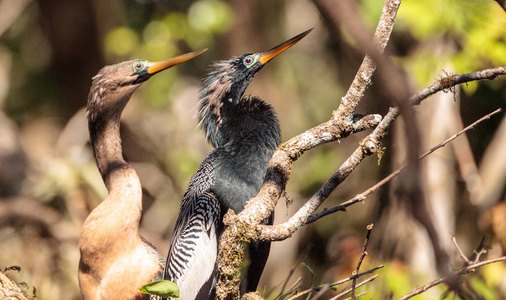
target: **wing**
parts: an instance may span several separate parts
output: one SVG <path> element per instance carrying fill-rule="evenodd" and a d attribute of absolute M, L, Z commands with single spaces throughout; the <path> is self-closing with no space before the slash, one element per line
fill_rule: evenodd
<path fill-rule="evenodd" d="M 220 205 L 215 195 L 209 192 L 206 192 L 198 196 L 185 198 L 184 204 L 181 208 L 180 214 L 176 223 L 176 229 L 172 238 L 166 264 L 164 278 L 174 281 L 179 286 L 181 293 L 181 299 L 209 299 L 215 284 L 216 262 L 218 250 L 218 240 L 221 233 Z"/>

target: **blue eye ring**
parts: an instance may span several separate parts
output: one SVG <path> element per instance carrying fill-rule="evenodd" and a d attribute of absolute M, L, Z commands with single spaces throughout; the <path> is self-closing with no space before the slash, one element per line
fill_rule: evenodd
<path fill-rule="evenodd" d="M 243 60 L 243 64 L 248 68 L 250 68 L 257 60 L 257 56 L 253 55 L 248 55 L 250 56 L 246 56 Z"/>
<path fill-rule="evenodd" d="M 145 69 L 146 66 L 144 62 L 142 61 L 135 61 L 133 64 L 133 71 L 135 72 L 139 72 Z"/>

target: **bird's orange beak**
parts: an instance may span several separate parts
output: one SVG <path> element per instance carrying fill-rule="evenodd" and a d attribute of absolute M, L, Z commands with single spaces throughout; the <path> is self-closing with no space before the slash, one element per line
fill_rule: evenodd
<path fill-rule="evenodd" d="M 207 47 L 206 49 L 204 49 L 188 53 L 172 58 L 163 61 L 152 63 L 148 66 L 147 72 L 152 75 L 171 67 L 189 60 L 201 54 L 206 51 L 207 51 Z"/>
<path fill-rule="evenodd" d="M 264 64 L 268 62 L 273 58 L 286 50 L 298 42 L 313 30 L 311 29 L 308 30 L 290 39 L 267 51 L 260 54 L 259 58 L 260 64 Z"/>

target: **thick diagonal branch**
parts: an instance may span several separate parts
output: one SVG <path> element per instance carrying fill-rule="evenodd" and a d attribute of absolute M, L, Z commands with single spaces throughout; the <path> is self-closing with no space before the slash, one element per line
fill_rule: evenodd
<path fill-rule="evenodd" d="M 323 203 L 339 184 L 343 182 L 351 172 L 364 158 L 373 153 L 380 147 L 380 142 L 386 134 L 392 122 L 399 116 L 400 112 L 397 108 L 391 108 L 389 112 L 382 120 L 373 132 L 361 142 L 361 144 L 353 153 L 338 169 L 324 185 L 288 220 L 280 225 L 272 226 L 256 225 L 254 232 L 250 237 L 256 240 L 264 240 L 268 241 L 283 240 L 289 237 L 302 226 L 326 215 L 339 211 L 343 211 L 347 207 L 363 200 L 371 193 L 379 188 L 379 186 L 372 189 L 370 193 L 364 193 L 360 194 L 339 206 L 327 210 L 315 216 L 311 217 L 319 206 Z M 498 76 L 506 74 L 506 66 L 490 69 L 459 75 L 454 75 L 440 79 L 410 98 L 411 105 L 419 105 L 423 100 L 440 91 L 444 91 L 456 85 L 471 81 L 489 79 L 493 79 Z M 462 131 L 462 133 L 471 128 L 481 121 L 491 116 L 490 114 L 472 124 Z M 383 181 L 377 184 L 383 184 L 394 176 Z"/>
<path fill-rule="evenodd" d="M 242 242 L 251 240 L 246 235 L 250 228 L 268 218 L 272 213 L 278 200 L 282 194 L 292 169 L 293 162 L 306 151 L 324 143 L 342 138 L 356 131 L 354 124 L 354 110 L 358 105 L 363 93 L 367 87 L 367 83 L 363 82 L 359 79 L 359 83 L 354 88 L 361 90 L 353 99 L 342 100 L 341 106 L 355 107 L 351 109 L 337 108 L 346 111 L 341 117 L 334 117 L 329 121 L 306 132 L 288 141 L 278 148 L 270 162 L 264 183 L 258 195 L 248 202 L 244 210 L 237 216 L 230 212 L 225 216 L 224 221 L 226 228 L 221 238 L 219 259 L 218 264 L 219 276 L 216 290 L 218 299 L 234 299 L 239 297 L 239 286 L 240 280 L 239 271 L 242 260 L 243 252 Z M 394 24 L 395 17 L 401 1 L 397 0 L 386 0 L 382 14 L 373 40 L 378 50 L 383 51 L 387 44 Z M 369 82 L 374 70 L 374 64 L 367 59 L 362 65 L 359 76 Z M 380 118 L 372 117 L 372 124 Z M 364 78 L 361 73 L 367 73 Z"/>

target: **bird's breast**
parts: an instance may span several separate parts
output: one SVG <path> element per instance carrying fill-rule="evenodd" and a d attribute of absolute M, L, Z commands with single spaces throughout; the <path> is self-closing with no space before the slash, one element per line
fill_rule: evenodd
<path fill-rule="evenodd" d="M 163 270 L 162 266 L 157 258 L 147 251 L 146 246 L 139 240 L 133 248 L 131 245 L 123 245 L 123 249 L 117 249 L 118 251 L 108 253 L 107 255 L 101 257 L 100 261 L 95 260 L 87 262 L 94 264 L 90 268 L 94 270 L 94 274 L 87 274 L 80 269 L 80 281 L 86 284 L 96 284 L 97 286 L 90 289 L 96 291 L 95 295 L 91 297 L 85 297 L 85 299 L 143 299 L 143 294 L 137 292 L 142 286 L 152 281 L 156 277 L 160 275 Z M 94 275 L 95 280 L 91 280 L 90 275 Z"/>

